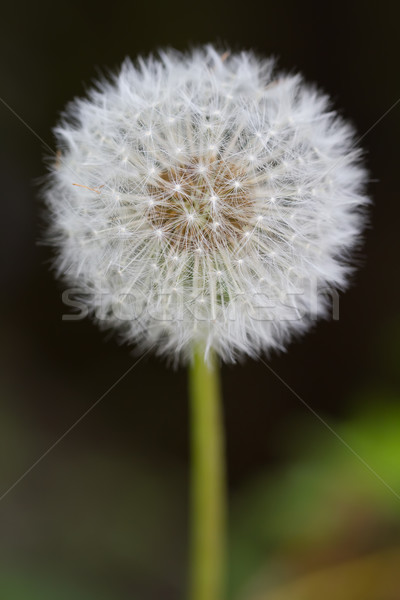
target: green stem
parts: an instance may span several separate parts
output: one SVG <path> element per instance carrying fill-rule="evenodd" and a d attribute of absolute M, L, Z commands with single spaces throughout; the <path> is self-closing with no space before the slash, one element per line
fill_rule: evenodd
<path fill-rule="evenodd" d="M 225 519 L 226 515 L 224 441 L 224 435 L 218 361 L 214 355 L 210 358 L 208 366 L 204 361 L 204 352 L 199 349 L 195 354 L 193 363 L 190 368 L 191 434 L 192 471 L 191 476 L 191 528 L 190 583 L 189 600 L 224 600 L 225 545 Z"/>

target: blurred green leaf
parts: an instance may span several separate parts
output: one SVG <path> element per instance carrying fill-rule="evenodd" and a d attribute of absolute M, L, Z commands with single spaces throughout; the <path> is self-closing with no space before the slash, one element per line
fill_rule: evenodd
<path fill-rule="evenodd" d="M 61 577 L 57 577 L 51 576 L 47 573 L 41 576 L 22 569 L 17 571 L 0 572 L 0 597 L 5 600 L 108 600 L 112 600 L 112 596 L 106 595 L 98 589 L 95 593 L 85 589 L 83 585 L 75 585 Z"/>
<path fill-rule="evenodd" d="M 261 589 L 248 596 L 245 600 L 321 600 L 322 597 L 326 600 L 353 600 L 398 600 L 398 570 L 400 562 L 400 549 L 384 552 L 364 557 L 360 559 L 328 567 L 300 577 L 292 583 L 285 585 L 280 588 L 266 592 Z"/>
<path fill-rule="evenodd" d="M 296 452 L 300 455 L 294 464 L 258 478 L 237 494 L 232 513 L 232 526 L 230 598 L 247 598 L 247 593 L 262 572 L 267 591 L 292 580 L 298 573 L 328 566 L 336 561 L 353 560 L 368 550 L 398 541 L 400 532 L 400 398 L 371 395 L 360 413 L 345 422 L 329 424 L 345 444 L 329 431 L 322 438 L 320 428 L 316 428 L 315 439 L 308 437 L 307 448 L 299 451 L 292 447 L 292 453 Z M 304 597 L 295 594 L 289 597 L 297 600 Z"/>

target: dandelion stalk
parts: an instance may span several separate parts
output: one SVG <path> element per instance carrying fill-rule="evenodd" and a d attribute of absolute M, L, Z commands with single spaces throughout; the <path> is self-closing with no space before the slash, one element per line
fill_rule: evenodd
<path fill-rule="evenodd" d="M 190 369 L 189 384 L 191 407 L 191 440 L 192 462 L 191 487 L 191 542 L 189 600 L 222 600 L 224 593 L 225 547 L 225 516 L 226 511 L 225 484 L 224 439 L 218 360 L 214 354 L 208 365 L 204 360 L 204 352 L 197 351 Z"/>

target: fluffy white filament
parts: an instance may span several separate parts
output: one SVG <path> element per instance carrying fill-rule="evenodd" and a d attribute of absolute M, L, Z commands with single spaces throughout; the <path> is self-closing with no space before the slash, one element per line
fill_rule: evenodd
<path fill-rule="evenodd" d="M 331 111 L 326 97 L 304 82 L 300 76 L 275 73 L 272 61 L 263 61 L 246 52 L 226 57 L 209 46 L 184 55 L 168 51 L 156 58 L 140 59 L 136 65 L 127 60 L 115 78 L 101 82 L 83 99 L 76 99 L 68 108 L 56 131 L 60 156 L 51 173 L 45 196 L 51 211 L 51 239 L 58 248 L 57 267 L 100 323 L 120 329 L 125 340 L 150 345 L 173 360 L 190 357 L 193 345 L 203 344 L 206 354 L 212 347 L 226 361 L 236 360 L 241 354 L 254 355 L 272 348 L 282 348 L 293 334 L 300 333 L 327 310 L 325 290 L 345 287 L 349 274 L 348 254 L 357 241 L 364 222 L 362 207 L 368 202 L 362 190 L 366 172 L 359 166 L 359 150 L 353 147 L 353 130 Z"/>

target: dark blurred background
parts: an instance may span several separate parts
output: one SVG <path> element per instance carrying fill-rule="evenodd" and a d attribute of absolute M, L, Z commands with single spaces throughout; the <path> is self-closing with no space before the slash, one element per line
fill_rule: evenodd
<path fill-rule="evenodd" d="M 206 0 L 202 2 L 80 2 L 58 3 L 47 1 L 4 4 L 0 26 L 1 91 L 0 96 L 1 242 L 0 479 L 0 597 L 9 600 L 51 599 L 173 600 L 184 597 L 187 556 L 188 418 L 185 370 L 174 372 L 152 356 L 139 363 L 59 444 L 8 493 L 10 487 L 135 361 L 133 353 L 102 333 L 90 321 L 63 322 L 62 287 L 50 273 L 51 250 L 41 245 L 43 208 L 37 192 L 46 170 L 42 158 L 54 144 L 51 130 L 66 102 L 85 91 L 98 72 L 116 68 L 126 56 L 136 57 L 166 45 L 181 49 L 209 41 L 234 50 L 251 49 L 264 56 L 275 55 L 283 69 L 298 70 L 332 96 L 337 107 L 353 122 L 366 148 L 373 208 L 358 271 L 350 290 L 340 298 L 340 320 L 319 323 L 313 332 L 267 363 L 337 433 L 337 437 L 261 361 L 223 368 L 223 379 L 231 512 L 229 598 L 240 600 L 320 600 L 394 600 L 400 598 L 400 587 L 394 574 L 400 563 L 400 479 L 400 321 L 398 275 L 399 253 L 399 169 L 400 103 L 384 116 L 400 97 L 398 27 L 400 12 L 397 3 L 365 1 L 340 3 Z"/>

